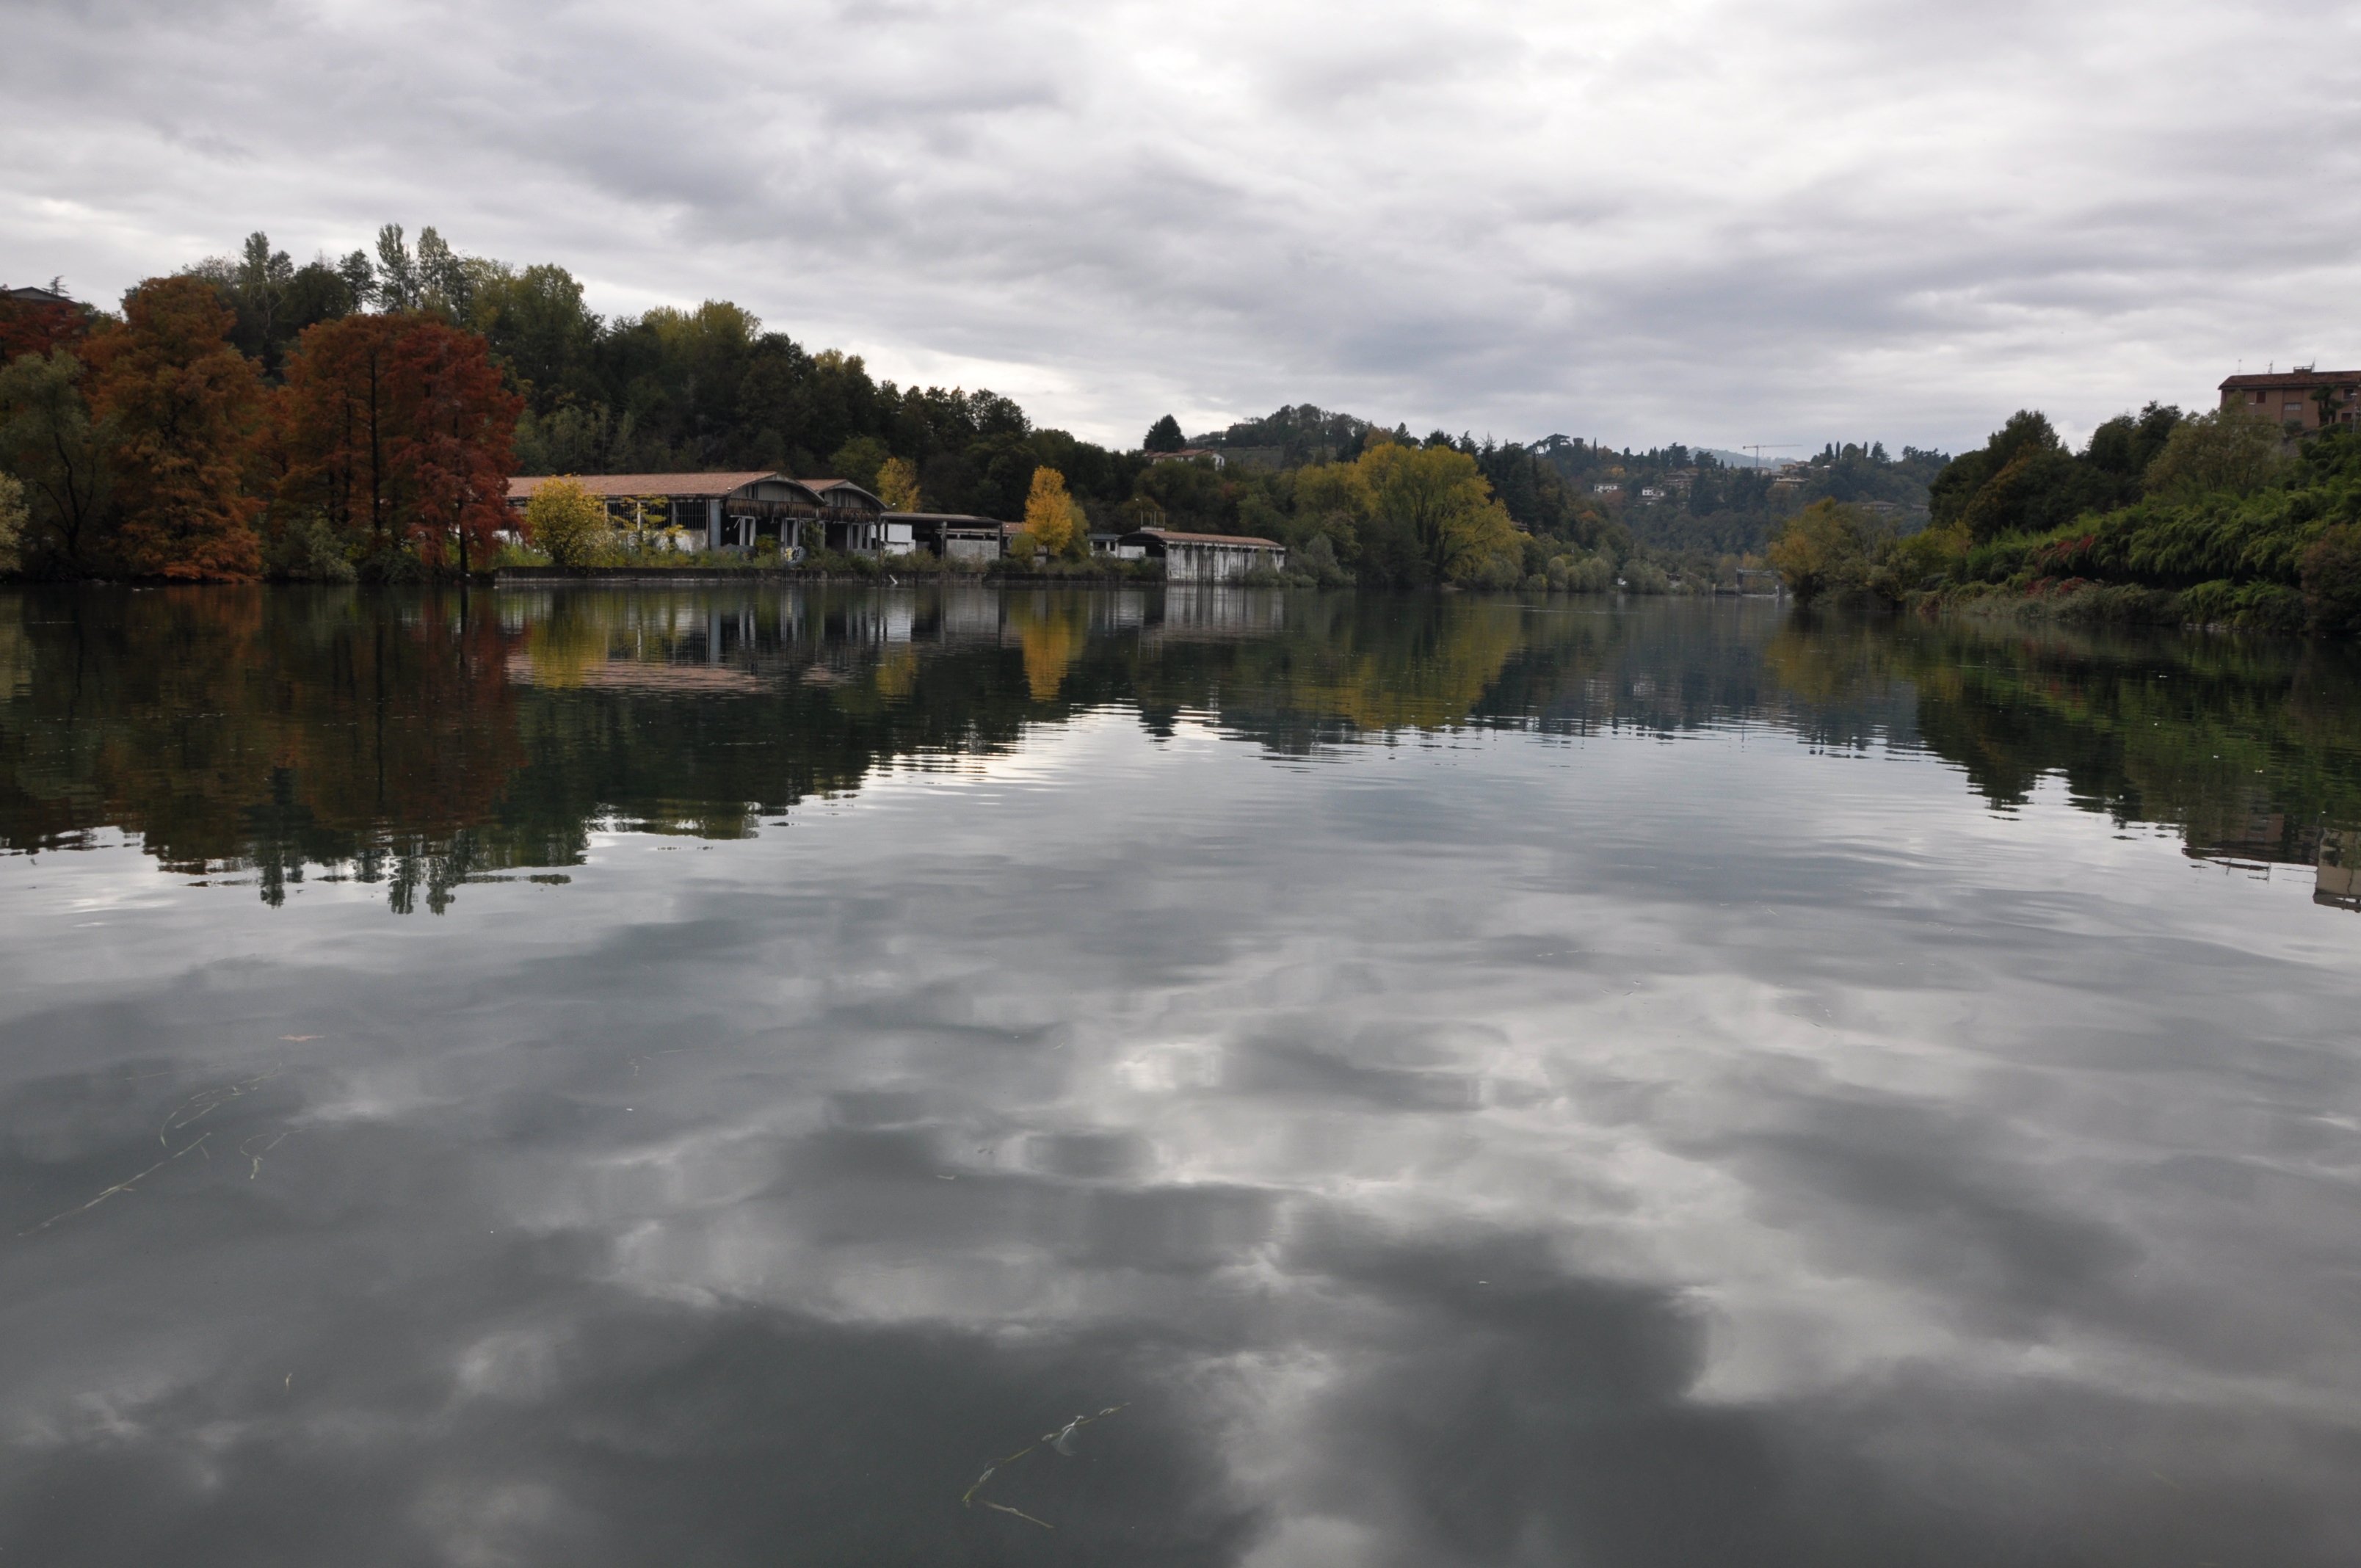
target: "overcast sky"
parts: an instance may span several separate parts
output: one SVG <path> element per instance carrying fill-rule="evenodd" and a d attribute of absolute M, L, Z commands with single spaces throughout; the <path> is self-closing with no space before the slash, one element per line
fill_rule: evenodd
<path fill-rule="evenodd" d="M 1008 391 L 1042 421 L 1128 446 L 1168 409 L 1194 432 L 1296 401 L 1510 440 L 1561 432 L 1629 445 L 1882 440 L 1957 449 L 2028 403 L 2073 432 L 2151 397 L 2198 404 L 2238 365 L 2361 359 L 2361 4 L 1948 3 L 1299 4 L 755 3 L 411 4 L 397 0 L 8 0 L 0 60 L 0 281 L 65 281 L 92 301 L 265 230 L 300 259 L 367 243 L 381 222 L 435 225 L 461 251 L 569 266 L 608 313 L 730 297 L 806 345 L 862 352 L 879 375 Z"/>

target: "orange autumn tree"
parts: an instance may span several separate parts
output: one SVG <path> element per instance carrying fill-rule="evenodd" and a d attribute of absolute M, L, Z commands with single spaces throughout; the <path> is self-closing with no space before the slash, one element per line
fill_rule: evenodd
<path fill-rule="evenodd" d="M 504 390 L 483 338 L 421 313 L 349 316 L 307 328 L 291 356 L 274 413 L 282 475 L 275 501 L 280 527 L 307 513 L 322 517 L 339 538 L 360 544 L 363 554 L 381 559 L 413 547 L 429 565 L 441 565 L 447 544 L 457 543 L 461 564 L 481 559 L 503 519 L 514 429 L 522 400 Z"/>
<path fill-rule="evenodd" d="M 440 565 L 445 541 L 456 545 L 458 569 L 489 558 L 494 534 L 508 519 L 508 478 L 513 465 L 513 435 L 524 400 L 505 390 L 484 337 L 423 316 L 412 319 L 395 347 L 391 384 L 404 429 L 392 445 L 392 462 L 405 479 L 416 508 L 412 532 L 428 564 Z"/>
<path fill-rule="evenodd" d="M 5 365 L 23 354 L 46 355 L 60 347 L 79 354 L 89 333 L 91 313 L 80 303 L 63 299 L 36 300 L 0 296 L 0 365 Z"/>
<path fill-rule="evenodd" d="M 125 567 L 137 575 L 198 580 L 254 581 L 260 576 L 259 543 L 254 525 L 262 505 L 253 490 L 265 403 L 255 367 L 227 341 L 235 321 L 207 283 L 190 276 L 149 280 L 126 295 L 125 325 L 89 340 L 89 396 L 93 420 L 111 424 L 119 524 L 114 543 Z"/>

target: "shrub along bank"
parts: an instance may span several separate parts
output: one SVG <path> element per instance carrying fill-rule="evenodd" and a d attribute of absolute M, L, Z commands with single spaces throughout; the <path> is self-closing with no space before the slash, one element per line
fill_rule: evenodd
<path fill-rule="evenodd" d="M 2211 625 L 2344 636 L 2361 634 L 2361 438 L 2346 427 L 2296 443 L 2277 425 L 2237 406 L 2192 417 L 2154 405 L 2102 426 L 2081 454 L 2069 451 L 2039 413 L 2019 413 L 1980 451 L 1961 455 L 1934 481 L 1931 525 L 1907 536 L 1853 509 L 1825 502 L 1790 519 L 1767 553 L 1797 598 L 2098 620 Z"/>

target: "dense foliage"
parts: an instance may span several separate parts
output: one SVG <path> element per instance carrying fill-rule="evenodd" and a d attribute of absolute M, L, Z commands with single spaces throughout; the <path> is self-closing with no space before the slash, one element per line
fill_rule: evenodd
<path fill-rule="evenodd" d="M 1769 555 L 1799 598 L 1824 595 L 2107 620 L 2202 623 L 2347 634 L 2361 629 L 2361 439 L 2347 426 L 2304 438 L 2237 404 L 2194 416 L 2154 403 L 2100 425 L 2080 453 L 2068 448 L 2041 413 L 2020 411 L 1979 450 L 1960 455 L 1932 483 L 1932 526 L 1907 536 L 1852 510 L 1824 504 L 1788 520 Z"/>
<path fill-rule="evenodd" d="M 1089 533 L 1146 526 L 1275 537 L 1298 553 L 1298 580 L 1397 585 L 1697 587 L 1730 580 L 1730 561 L 1697 554 L 1642 560 L 1611 508 L 1578 489 L 1547 451 L 1434 433 L 1423 439 L 1304 404 L 1192 441 L 1168 414 L 1135 452 L 1116 452 L 1033 423 L 1015 401 L 988 390 L 879 383 L 858 356 L 806 348 L 727 301 L 609 320 L 588 309 L 581 283 L 556 265 L 516 266 L 457 253 L 430 227 L 412 243 L 388 225 L 374 251 L 299 266 L 258 233 L 236 258 L 218 258 L 132 290 L 119 317 L 61 302 L 12 306 L 0 323 L 11 357 L 0 379 L 0 469 L 21 480 L 29 513 L 23 567 L 33 575 L 389 580 L 487 562 L 510 476 L 760 468 L 856 481 L 900 508 L 1027 520 L 1049 557 L 1084 555 Z"/>
<path fill-rule="evenodd" d="M 1760 552 L 1785 518 L 1823 500 L 1866 507 L 1906 532 L 1924 524 L 1928 511 L 1927 483 L 1949 460 L 1941 453 L 1905 447 L 1897 459 L 1879 442 L 1832 444 L 1801 460 L 1772 463 L 1768 453 L 1720 454 L 1677 444 L 1644 451 L 1618 450 L 1555 434 L 1528 449 L 1501 447 L 1507 459 L 1545 463 L 1576 491 L 1593 499 L 1628 529 L 1635 544 L 1659 559 L 1684 554 L 1740 555 Z"/>
<path fill-rule="evenodd" d="M 145 281 L 126 294 L 122 316 L 43 305 L 15 336 L 32 345 L 0 370 L 0 469 L 20 485 L 27 514 L 17 565 L 39 576 L 113 576 L 237 582 L 267 575 L 329 580 L 396 576 L 489 560 L 494 532 L 503 525 L 520 399 L 509 390 L 483 337 L 425 308 L 368 315 L 337 313 L 297 325 L 200 270 Z M 255 353 L 239 344 L 258 333 Z"/>

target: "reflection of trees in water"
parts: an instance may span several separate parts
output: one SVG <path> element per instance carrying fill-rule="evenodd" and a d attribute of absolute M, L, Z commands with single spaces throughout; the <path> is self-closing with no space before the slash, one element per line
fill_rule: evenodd
<path fill-rule="evenodd" d="M 1028 695 L 1038 703 L 1054 700 L 1087 635 L 1087 601 L 1074 595 L 1038 591 L 1011 594 L 1007 608 L 1008 622 L 1019 640 Z"/>
<path fill-rule="evenodd" d="M 1971 786 L 1998 806 L 2021 804 L 2044 776 L 2061 777 L 2074 804 L 2117 819 L 2177 825 L 2191 851 L 2222 851 L 2277 861 L 2313 862 L 2323 825 L 2361 821 L 2361 672 L 2347 651 L 2326 644 L 2245 638 L 2084 633 L 2052 627 L 2031 630 L 1909 622 L 1883 639 L 1894 672 L 1917 690 L 1919 734 L 1928 749 L 1966 769 Z"/>
<path fill-rule="evenodd" d="M 1684 601 L 1619 610 L 1473 597 L 984 591 L 770 588 L 561 592 L 458 598 L 251 589 L 38 593 L 0 599 L 0 839 L 12 848 L 60 847 L 102 826 L 138 834 L 168 870 L 205 875 L 247 871 L 274 905 L 308 875 L 382 883 L 393 907 L 440 910 L 468 880 L 580 860 L 594 825 L 736 838 L 807 796 L 852 791 L 882 762 L 1006 749 L 1031 725 L 1109 705 L 1132 707 L 1153 733 L 1194 712 L 1232 735 L 1290 755 L 1376 734 L 1484 725 L 1570 735 L 1628 728 L 1665 734 L 1738 722 L 1778 728 L 1814 746 L 1921 745 L 1965 768 L 1972 787 L 1998 805 L 2019 802 L 2051 773 L 2087 808 L 2181 825 L 2191 845 L 2310 861 L 2322 823 L 2361 818 L 2361 719 L 2352 658 L 2324 647 L 2167 636 L 2110 638 L 2065 630 L 1808 620 L 1755 603 Z"/>
<path fill-rule="evenodd" d="M 69 846 L 90 829 L 110 827 L 138 835 L 169 871 L 195 874 L 253 871 L 266 898 L 278 903 L 310 864 L 367 878 L 392 850 L 392 834 L 445 846 L 455 832 L 487 819 L 521 756 L 504 659 L 510 639 L 487 614 L 462 615 L 457 598 L 376 598 L 349 590 L 291 593 L 262 589 L 195 588 L 26 595 L 5 608 L 28 652 L 29 675 L 0 708 L 0 836 L 12 849 Z"/>

